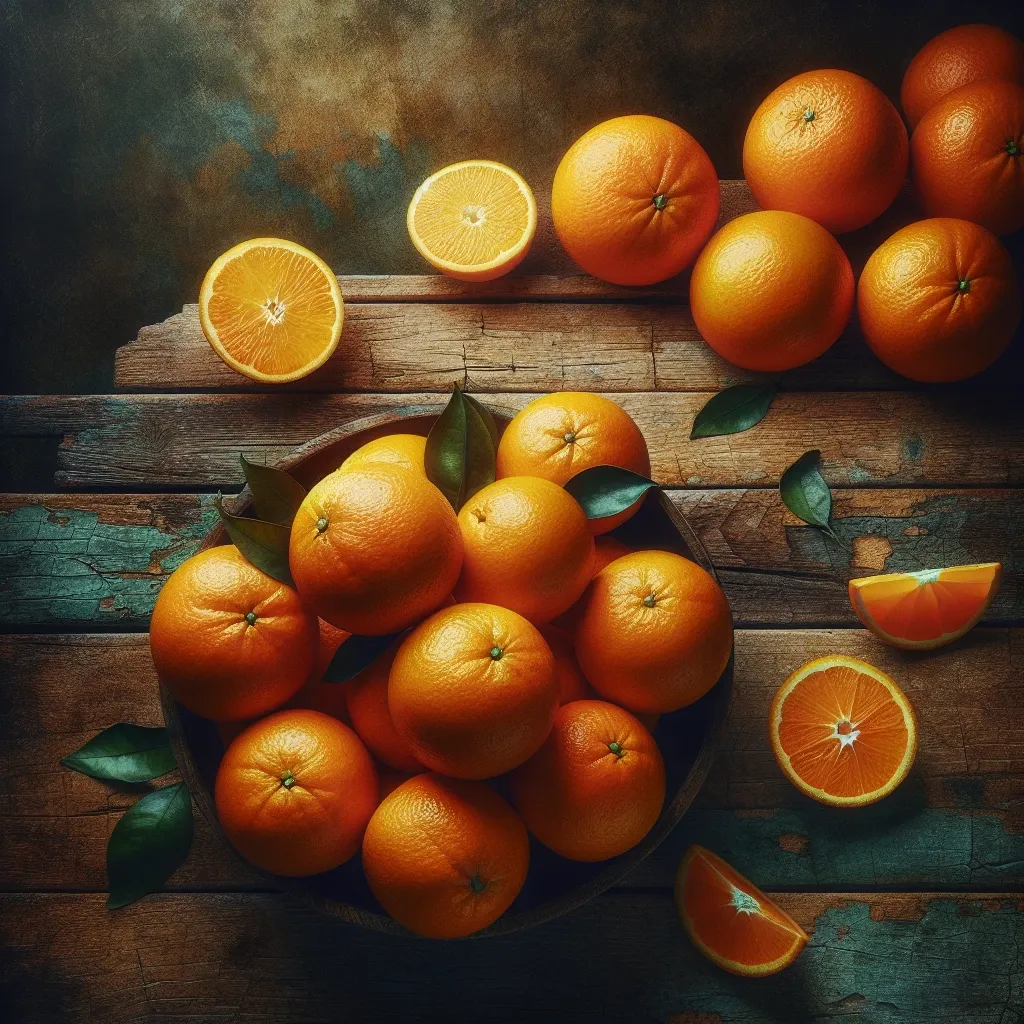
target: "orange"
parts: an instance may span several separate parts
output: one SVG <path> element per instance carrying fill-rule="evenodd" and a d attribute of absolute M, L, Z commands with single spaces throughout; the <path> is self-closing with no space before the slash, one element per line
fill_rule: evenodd
<path fill-rule="evenodd" d="M 538 476 L 561 486 L 583 470 L 600 465 L 613 465 L 649 477 L 651 469 L 646 441 L 634 420 L 616 403 L 599 395 L 581 392 L 559 392 L 535 399 L 513 418 L 502 435 L 497 452 L 496 475 L 499 479 L 511 476 Z M 641 499 L 621 514 L 589 522 L 594 534 L 606 533 L 630 518 L 641 505 Z"/>
<path fill-rule="evenodd" d="M 401 631 L 435 609 L 447 598 L 458 576 L 462 561 L 462 541 L 454 511 L 439 490 L 422 475 L 392 465 L 370 464 L 333 473 L 311 488 L 295 516 L 291 531 L 289 556 L 292 575 L 302 599 L 321 617 L 341 628 L 360 635 L 381 635 Z"/>
<path fill-rule="evenodd" d="M 442 609 L 415 628 L 401 643 L 391 668 L 387 700 L 396 729 L 417 757 L 428 768 L 454 777 L 482 779 L 502 774 L 522 762 L 540 747 L 551 727 L 559 695 L 553 655 L 538 630 L 517 613 L 491 604 L 469 603 Z"/>
<path fill-rule="evenodd" d="M 1011 81 L 984 81 L 960 87 L 925 112 L 911 139 L 912 179 L 918 197 L 927 216 L 961 218 L 975 222 L 998 234 L 1010 234 L 1024 226 L 1024 87 Z"/>
<path fill-rule="evenodd" d="M 720 210 L 718 176 L 707 153 L 693 137 L 672 122 L 646 115 L 627 115 L 602 122 L 581 136 L 564 155 L 556 171 L 552 188 L 551 211 L 554 228 L 566 252 L 582 269 L 603 280 L 622 285 L 648 285 L 670 278 L 689 266 L 712 231 Z"/>
<path fill-rule="evenodd" d="M 901 103 L 910 127 L 914 129 L 926 111 L 957 88 L 977 81 L 995 79 L 1011 81 L 1024 85 L 1024 42 L 1002 28 L 985 24 L 969 24 L 954 27 L 934 37 L 915 55 L 904 75 L 901 91 Z"/>
<path fill-rule="evenodd" d="M 429 938 L 456 938 L 469 935 L 493 923 L 514 901 L 525 881 L 529 860 L 529 842 L 525 826 L 505 800 L 483 783 L 445 778 L 435 774 L 421 774 L 406 781 L 384 798 L 368 824 L 363 844 L 362 864 L 371 890 L 386 911 L 404 927 Z"/>
<path fill-rule="evenodd" d="M 522 261 L 532 244 L 537 222 L 536 202 L 532 191 L 520 174 L 503 164 L 488 160 L 468 160 L 445 167 L 426 179 L 415 192 L 407 210 L 407 228 L 414 246 L 428 263 L 448 276 L 469 281 L 486 281 L 505 275 Z"/>
<path fill-rule="evenodd" d="M 559 693 L 559 704 L 563 705 L 584 698 L 587 694 L 587 683 L 577 663 L 571 637 L 564 631 L 552 625 L 547 625 L 540 628 L 540 632 L 551 651 L 555 661 L 555 672 Z"/>
<path fill-rule="evenodd" d="M 775 758 L 790 781 L 807 796 L 831 806 L 864 806 L 886 797 L 906 778 L 917 752 L 917 732 L 915 716 L 909 702 L 891 678 L 869 664 L 853 657 L 834 655 L 809 662 L 792 674 L 777 692 L 770 713 L 770 738 Z"/>
<path fill-rule="evenodd" d="M 577 658 L 586 678 L 603 698 L 639 712 L 658 714 L 675 711 L 694 702 L 711 689 L 728 664 L 732 648 L 732 623 L 728 603 L 718 584 L 704 569 L 678 554 L 660 551 L 640 551 L 619 558 L 597 574 L 584 595 L 574 638 Z"/>
<path fill-rule="evenodd" d="M 544 624 L 567 610 L 582 594 L 590 578 L 594 544 L 584 511 L 567 491 L 546 479 L 518 476 L 495 481 L 478 491 L 461 509 L 458 519 L 463 538 L 464 562 L 454 594 L 458 601 L 480 601 L 509 607 L 536 624 Z"/>
<path fill-rule="evenodd" d="M 778 372 L 799 366 L 822 355 L 841 335 L 853 310 L 854 278 L 848 258 L 833 237 L 817 223 L 795 213 L 768 210 L 737 217 L 715 234 L 699 257 L 690 281 L 690 309 L 701 335 L 716 352 L 731 363 L 749 370 Z"/>
<path fill-rule="evenodd" d="M 676 907 L 686 931 L 698 950 L 719 966 L 734 974 L 757 977 L 773 974 L 790 965 L 808 943 L 809 937 L 799 925 L 750 882 L 719 857 L 703 847 L 694 845 L 686 853 L 677 872 L 675 887 Z"/>
<path fill-rule="evenodd" d="M 338 279 L 328 265 L 315 254 L 291 241 L 274 238 L 257 238 L 240 243 L 221 255 L 211 266 L 201 286 L 199 301 L 200 322 L 207 340 L 224 362 L 244 375 L 263 383 L 284 383 L 304 377 L 325 363 L 335 350 L 340 339 L 344 317 L 343 302 Z"/>
<path fill-rule="evenodd" d="M 313 670 L 305 684 L 283 707 L 316 710 L 332 716 L 347 724 L 351 725 L 345 700 L 344 687 L 337 684 L 324 682 L 323 677 L 337 650 L 350 635 L 347 631 L 341 630 L 322 619 L 318 619 L 319 635 L 318 651 Z"/>
<path fill-rule="evenodd" d="M 227 838 L 245 858 L 263 870 L 290 877 L 313 875 L 337 867 L 355 854 L 378 799 L 378 778 L 372 759 L 355 733 L 336 719 L 312 710 L 285 710 L 254 723 L 232 742 L 219 765 L 214 792 L 218 816 Z"/>
<path fill-rule="evenodd" d="M 417 772 L 410 773 L 392 769 L 385 766 L 378 769 L 379 781 L 379 795 L 381 801 L 405 782 L 416 775 L 422 773 L 422 769 Z"/>
<path fill-rule="evenodd" d="M 864 625 L 887 644 L 907 650 L 937 648 L 961 637 L 980 621 L 998 592 L 1001 578 L 1001 563 L 984 563 L 939 569 L 873 576 L 849 581 L 849 595 L 853 608 Z"/>
<path fill-rule="evenodd" d="M 600 700 L 581 700 L 560 707 L 549 737 L 538 752 L 511 776 L 512 799 L 526 825 L 539 841 L 567 859 L 590 862 L 608 859 L 630 850 L 645 837 L 660 816 L 666 789 L 664 764 L 656 743 L 643 725 L 628 711 Z"/>
<path fill-rule="evenodd" d="M 423 473 L 426 438 L 420 435 L 406 434 L 393 434 L 374 439 L 363 445 L 344 460 L 340 468 L 346 470 L 369 464 L 388 464 L 407 469 L 413 469 Z"/>
<path fill-rule="evenodd" d="M 389 767 L 407 772 L 423 771 L 423 767 L 394 726 L 388 706 L 388 677 L 398 647 L 397 642 L 342 687 L 353 727 L 373 755 Z"/>
<path fill-rule="evenodd" d="M 313 669 L 317 640 L 316 619 L 304 606 L 296 591 L 251 565 L 232 544 L 208 549 L 189 558 L 171 574 L 158 596 L 150 623 L 150 646 L 158 677 L 176 699 L 193 713 L 217 720 L 234 721 L 258 717 L 283 704 L 303 686 Z"/>
<path fill-rule="evenodd" d="M 615 537 L 608 535 L 595 536 L 595 554 L 592 570 L 592 578 L 598 574 L 606 565 L 625 554 L 631 553 L 632 549 Z M 572 636 L 580 607 L 580 601 L 577 601 L 568 611 L 552 620 L 552 625 Z"/>
<path fill-rule="evenodd" d="M 914 223 L 896 232 L 871 255 L 859 279 L 857 297 L 859 318 L 864 337 L 875 354 L 892 370 L 914 380 L 926 382 L 960 381 L 978 373 L 994 362 L 1010 343 L 1021 317 L 1021 298 L 1017 275 L 1009 253 L 993 233 L 969 221 L 936 217 Z"/>
<path fill-rule="evenodd" d="M 905 179 L 908 162 L 908 135 L 897 110 L 878 88 L 862 77 L 846 71 L 830 69 L 801 73 L 781 84 L 757 108 L 748 126 L 743 145 L 743 171 L 754 197 L 764 209 L 784 210 L 810 217 L 833 233 L 849 232 L 870 223 L 886 210 L 895 199 Z"/>

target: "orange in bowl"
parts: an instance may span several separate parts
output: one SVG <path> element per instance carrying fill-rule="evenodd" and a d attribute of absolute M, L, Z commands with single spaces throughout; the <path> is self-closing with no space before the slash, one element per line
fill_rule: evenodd
<path fill-rule="evenodd" d="M 426 437 L 412 434 L 392 434 L 376 438 L 363 445 L 344 460 L 339 469 L 345 470 L 372 464 L 387 464 L 423 472 Z"/>

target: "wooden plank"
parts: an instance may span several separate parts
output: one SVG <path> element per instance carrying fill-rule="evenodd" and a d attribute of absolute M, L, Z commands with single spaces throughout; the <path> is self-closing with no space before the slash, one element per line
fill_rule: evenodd
<path fill-rule="evenodd" d="M 708 396 L 694 393 L 634 393 L 614 396 L 642 428 L 651 452 L 653 474 L 662 484 L 688 487 L 775 486 L 785 468 L 806 449 L 820 448 L 828 481 L 836 486 L 1000 486 L 1024 482 L 1024 416 L 1013 394 L 928 394 L 855 392 L 780 394 L 763 423 L 742 434 L 690 442 L 688 436 L 692 421 Z M 319 395 L 166 395 L 116 396 L 37 396 L 0 399 L 0 436 L 61 436 L 56 487 L 217 487 L 238 483 L 238 452 L 272 464 L 301 443 L 347 420 L 396 407 L 396 396 L 383 394 Z M 535 395 L 488 393 L 487 402 L 497 408 L 519 409 Z M 420 393 L 403 396 L 402 403 L 439 407 L 441 395 Z"/>
<path fill-rule="evenodd" d="M 1016 720 L 1024 695 L 1024 630 L 978 629 L 956 645 L 929 655 L 911 655 L 885 648 L 862 630 L 737 631 L 733 713 L 720 755 L 696 803 L 673 834 L 626 882 L 632 887 L 670 886 L 681 853 L 694 840 L 719 850 L 760 883 L 771 887 L 928 886 L 1005 889 L 1024 886 L 1024 746 Z M 92 735 L 119 719 L 156 725 L 160 720 L 157 686 L 145 635 L 7 636 L 0 640 L 0 696 L 6 711 L 0 746 L 0 858 L 8 889 L 105 889 L 105 844 L 118 816 L 136 797 L 64 769 L 58 762 Z M 772 695 L 789 673 L 809 659 L 838 651 L 864 658 L 893 676 L 913 701 L 921 726 L 920 750 L 911 778 L 888 800 L 858 811 L 827 809 L 804 798 L 783 778 L 769 750 L 765 724 Z M 240 888 L 260 884 L 205 828 L 199 828 L 192 856 L 171 882 L 175 888 Z"/>
<path fill-rule="evenodd" d="M 238 1021 L 308 1024 L 339 1020 L 393 1022 L 415 1020 L 665 1021 L 671 1024 L 771 1024 L 812 1020 L 821 1024 L 892 1021 L 1008 1024 L 1024 1015 L 1024 1001 L 1018 983 L 1024 939 L 1024 916 L 1020 900 L 999 895 L 781 894 L 776 898 L 813 936 L 794 967 L 757 982 L 729 975 L 702 957 L 685 937 L 668 894 L 619 893 L 596 899 L 576 912 L 517 935 L 454 945 L 366 932 L 272 894 L 160 895 L 115 913 L 105 911 L 100 895 L 0 896 L 0 938 L 6 950 L 1 995 L 11 1020 L 125 1024 L 161 1020 Z"/>
<path fill-rule="evenodd" d="M 1020 524 L 1024 492 L 1013 490 L 926 490 L 840 489 L 835 493 L 835 529 L 848 548 L 840 548 L 797 520 L 783 506 L 776 489 L 670 491 L 714 560 L 738 625 L 857 625 L 846 594 L 847 579 L 879 571 L 907 571 L 980 561 L 1001 561 L 1005 570 L 1002 587 L 985 621 L 1001 624 L 1024 623 L 1024 536 Z M 144 628 L 161 584 L 179 563 L 192 554 L 217 518 L 211 494 L 65 495 L 0 495 L 0 628 Z"/>

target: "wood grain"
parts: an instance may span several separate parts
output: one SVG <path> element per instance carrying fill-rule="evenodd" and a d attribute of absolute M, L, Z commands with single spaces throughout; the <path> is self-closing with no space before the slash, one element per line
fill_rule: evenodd
<path fill-rule="evenodd" d="M 691 422 L 708 397 L 697 393 L 634 393 L 615 396 L 641 427 L 650 449 L 653 475 L 662 484 L 685 487 L 776 486 L 783 470 L 806 449 L 820 448 L 826 477 L 834 486 L 1004 486 L 1024 482 L 1024 420 L 1018 400 L 1010 393 L 932 395 L 882 392 L 826 393 L 781 393 L 763 423 L 741 434 L 690 442 Z M 397 407 L 395 396 L 383 394 L 319 395 L 286 394 L 236 395 L 27 396 L 0 400 L 0 436 L 61 437 L 56 487 L 79 488 L 215 487 L 239 485 L 238 452 L 260 461 L 276 462 L 299 444 L 350 419 Z M 493 406 L 518 410 L 535 396 L 499 392 L 486 396 Z M 433 393 L 403 395 L 402 403 L 438 408 L 444 398 Z"/>

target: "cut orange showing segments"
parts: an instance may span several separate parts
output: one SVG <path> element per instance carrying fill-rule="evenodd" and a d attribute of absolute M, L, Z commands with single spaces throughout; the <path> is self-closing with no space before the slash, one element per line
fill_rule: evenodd
<path fill-rule="evenodd" d="M 775 758 L 790 781 L 806 795 L 831 806 L 864 806 L 886 797 L 906 778 L 917 752 L 916 718 L 909 701 L 892 679 L 866 662 L 840 654 L 811 661 L 792 674 L 777 692 L 770 713 L 770 740 Z"/>
<path fill-rule="evenodd" d="M 907 650 L 937 648 L 962 636 L 981 619 L 998 591 L 1001 577 L 1001 563 L 983 563 L 950 568 L 874 576 L 849 581 L 849 595 L 853 609 L 865 626 L 886 643 Z"/>
<path fill-rule="evenodd" d="M 502 276 L 520 263 L 530 248 L 537 225 L 536 201 L 530 187 L 518 173 L 503 164 L 487 160 L 469 160 L 445 167 L 429 177 L 417 189 L 408 207 L 407 228 L 414 246 L 429 263 L 444 274 L 467 281 L 486 281 Z"/>
<path fill-rule="evenodd" d="M 684 927 L 696 947 L 717 965 L 735 974 L 750 976 L 764 976 L 776 973 L 791 964 L 807 944 L 809 937 L 799 925 L 750 882 L 714 853 L 696 844 L 688 850 L 679 867 L 675 883 L 675 903 Z"/>
<path fill-rule="evenodd" d="M 343 300 L 337 277 L 326 263 L 310 251 L 290 241 L 274 238 L 257 238 L 240 243 L 221 255 L 208 270 L 200 291 L 199 309 L 202 328 L 211 346 L 228 365 L 248 377 L 264 383 L 284 383 L 301 378 L 324 364 L 337 347 L 343 324 Z"/>

